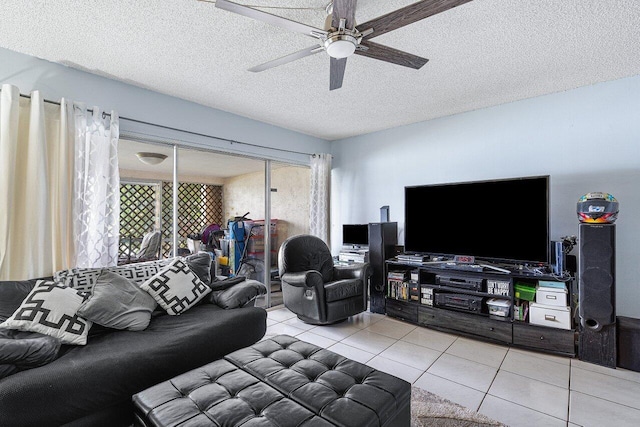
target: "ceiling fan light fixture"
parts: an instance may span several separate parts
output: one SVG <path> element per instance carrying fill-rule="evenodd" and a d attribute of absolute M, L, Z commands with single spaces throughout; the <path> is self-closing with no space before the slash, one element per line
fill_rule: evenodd
<path fill-rule="evenodd" d="M 137 152 L 136 155 L 140 161 L 148 165 L 157 165 L 163 162 L 167 157 L 167 155 L 159 153 L 147 152 Z"/>
<path fill-rule="evenodd" d="M 355 16 L 357 0 L 324 0 L 330 2 L 324 7 L 327 14 L 323 29 L 258 10 L 260 6 L 247 6 L 226 0 L 215 0 L 215 7 L 252 18 L 284 29 L 316 38 L 320 41 L 320 45 L 307 48 L 251 68 L 248 71 L 257 72 L 278 66 L 324 51 L 330 56 L 330 78 L 329 91 L 341 88 L 347 61 L 334 61 L 334 59 L 344 59 L 356 53 L 378 60 L 415 69 L 421 68 L 429 60 L 425 58 L 372 42 L 361 44 L 363 40 L 381 35 L 466 3 L 473 0 L 421 0 L 360 24 L 357 26 L 364 28 L 362 32 L 357 29 Z"/>
<path fill-rule="evenodd" d="M 343 58 L 350 56 L 355 52 L 358 42 L 356 38 L 348 34 L 339 34 L 331 37 L 326 40 L 325 44 L 325 48 L 327 53 L 330 57 L 338 59 Z"/>

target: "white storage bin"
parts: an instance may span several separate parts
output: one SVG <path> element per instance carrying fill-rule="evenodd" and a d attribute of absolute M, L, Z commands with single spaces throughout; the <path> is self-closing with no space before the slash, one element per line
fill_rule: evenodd
<path fill-rule="evenodd" d="M 565 282 L 553 281 L 547 281 L 539 280 L 538 283 L 539 286 L 542 287 L 556 288 L 565 289 L 566 287 Z"/>
<path fill-rule="evenodd" d="M 536 303 L 545 305 L 565 307 L 567 306 L 567 292 L 566 287 L 561 288 L 555 287 L 546 287 L 539 285 L 537 287 L 535 301 L 536 299 Z"/>
<path fill-rule="evenodd" d="M 570 330 L 571 328 L 571 312 L 569 307 L 564 307 L 540 304 L 531 302 L 529 308 L 529 320 L 530 324 L 546 326 Z"/>
<path fill-rule="evenodd" d="M 487 304 L 490 317 L 497 316 L 501 320 L 505 319 L 509 316 L 510 312 L 511 302 L 507 300 L 500 299 L 494 298 L 490 298 L 492 299 L 487 300 Z"/>

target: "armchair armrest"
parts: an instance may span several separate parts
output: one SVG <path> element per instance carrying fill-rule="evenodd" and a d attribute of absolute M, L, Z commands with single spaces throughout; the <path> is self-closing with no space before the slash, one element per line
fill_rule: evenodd
<path fill-rule="evenodd" d="M 366 282 L 371 275 L 371 269 L 369 263 L 362 264 L 342 265 L 334 266 L 334 280 L 345 279 L 361 279 Z"/>
<path fill-rule="evenodd" d="M 285 273 L 280 276 L 285 306 L 291 311 L 300 315 L 301 313 L 312 318 L 326 318 L 326 302 L 323 277 L 319 271 L 315 270 L 308 270 L 306 271 Z"/>
<path fill-rule="evenodd" d="M 319 289 L 323 289 L 322 288 L 324 284 L 323 281 L 322 276 L 319 271 L 313 270 L 307 270 L 309 271 L 295 272 L 285 273 L 280 277 L 281 281 L 295 287 L 310 287 Z"/>

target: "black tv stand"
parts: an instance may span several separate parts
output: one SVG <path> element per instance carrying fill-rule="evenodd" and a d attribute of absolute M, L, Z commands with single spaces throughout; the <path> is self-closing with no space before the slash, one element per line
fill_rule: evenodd
<path fill-rule="evenodd" d="M 385 267 L 386 286 L 385 291 L 385 314 L 412 323 L 425 327 L 488 341 L 573 357 L 576 353 L 577 336 L 574 319 L 570 317 L 569 326 L 550 323 L 542 325 L 531 323 L 529 318 L 514 320 L 513 309 L 530 303 L 515 297 L 515 283 L 536 286 L 539 281 L 553 282 L 567 290 L 567 305 L 563 310 L 574 314 L 574 279 L 568 275 L 561 277 L 548 273 L 541 267 L 526 268 L 518 266 L 498 265 L 477 260 L 477 264 L 463 263 L 454 263 L 450 260 L 415 262 L 408 262 L 397 257 L 386 260 Z M 489 313 L 488 300 L 495 304 L 503 301 L 512 310 L 505 318 Z"/>

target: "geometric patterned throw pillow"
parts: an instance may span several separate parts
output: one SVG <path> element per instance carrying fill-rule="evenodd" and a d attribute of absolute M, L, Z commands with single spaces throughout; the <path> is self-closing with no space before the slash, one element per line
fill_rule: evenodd
<path fill-rule="evenodd" d="M 85 345 L 92 322 L 81 317 L 76 313 L 87 295 L 74 289 L 52 281 L 39 280 L 34 287 L 11 317 L 1 324 L 0 327 L 25 331 L 37 332 L 59 338 L 61 342 L 66 344 Z"/>
<path fill-rule="evenodd" d="M 166 259 L 145 262 L 112 267 L 98 268 L 74 268 L 58 271 L 54 273 L 54 281 L 62 283 L 78 290 L 90 292 L 103 271 L 110 271 L 128 279 L 137 284 L 141 284 L 156 274 L 163 268 L 171 262 Z"/>
<path fill-rule="evenodd" d="M 211 288 L 202 282 L 192 271 L 184 259 L 180 258 L 176 258 L 167 266 L 140 286 L 144 290 L 149 293 L 168 314 L 173 315 L 177 315 L 187 310 L 194 305 L 206 295 L 211 292 Z"/>

